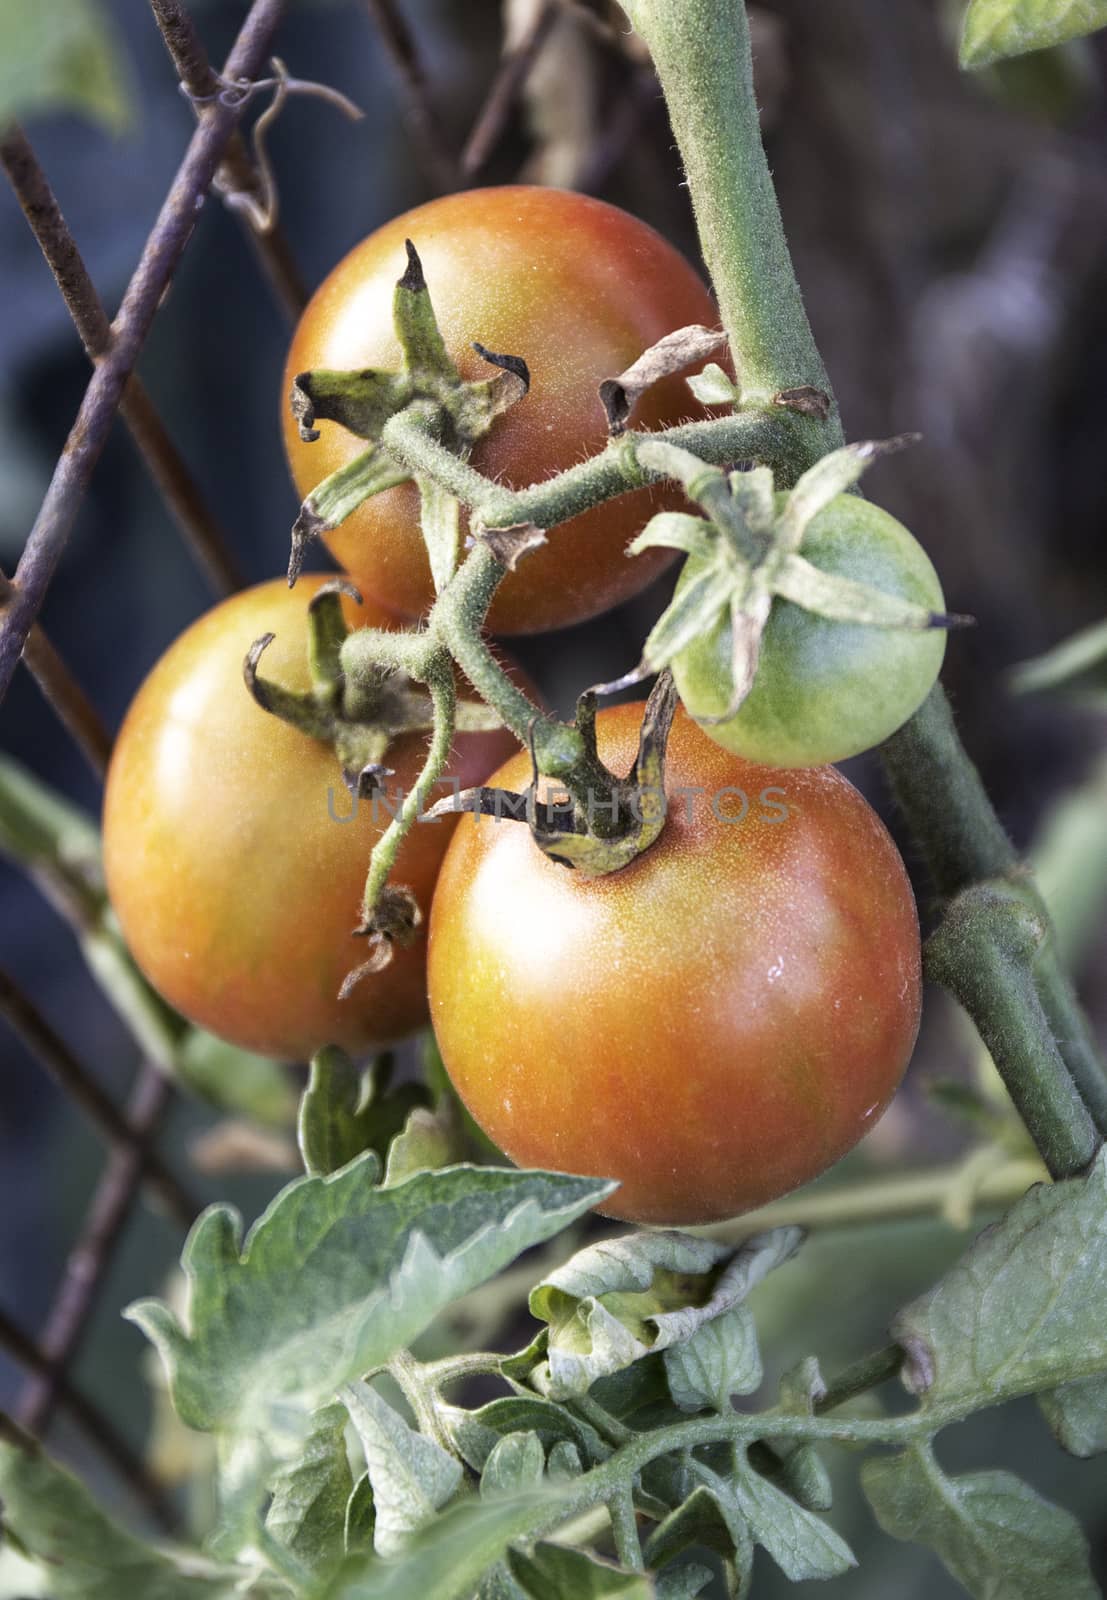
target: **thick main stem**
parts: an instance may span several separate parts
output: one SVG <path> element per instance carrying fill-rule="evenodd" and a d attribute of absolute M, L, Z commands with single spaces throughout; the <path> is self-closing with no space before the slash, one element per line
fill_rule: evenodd
<path fill-rule="evenodd" d="M 687 177 L 704 258 L 711 277 L 743 393 L 769 397 L 785 389 L 810 386 L 830 395 L 829 381 L 807 319 L 784 232 L 772 179 L 762 146 L 753 77 L 748 18 L 743 0 L 623 0 L 625 10 L 649 47 L 663 90 Z M 843 442 L 837 413 L 824 421 L 809 417 L 796 432 L 797 468 Z"/>

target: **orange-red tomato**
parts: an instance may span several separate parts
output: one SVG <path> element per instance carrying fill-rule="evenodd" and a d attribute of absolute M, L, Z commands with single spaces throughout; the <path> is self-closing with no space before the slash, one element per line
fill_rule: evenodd
<path fill-rule="evenodd" d="M 446 855 L 433 902 L 428 966 L 432 1019 L 447 1070 L 468 1109 L 493 1140 L 520 1165 L 617 1178 L 621 1186 L 603 1209 L 628 1220 L 664 1224 L 701 1224 L 755 1207 L 816 1176 L 855 1144 L 888 1105 L 912 1051 L 920 1017 L 920 941 L 915 904 L 902 862 L 883 825 L 861 795 L 832 767 L 780 770 L 744 761 L 714 744 L 680 711 L 671 735 L 666 778 L 670 813 L 659 841 L 622 871 L 590 881 L 542 856 L 522 823 L 465 816 Z M 599 751 L 615 771 L 630 770 L 642 707 L 623 705 L 599 715 Z M 514 758 L 490 782 L 519 791 L 528 780 L 528 757 Z"/>
<path fill-rule="evenodd" d="M 364 978 L 346 1000 L 337 999 L 342 979 L 367 956 L 366 940 L 353 937 L 370 853 L 388 822 L 388 811 L 363 799 L 350 821 L 352 804 L 332 749 L 256 706 L 243 684 L 242 662 L 252 642 L 268 631 L 276 635 L 261 660 L 260 674 L 293 690 L 308 689 L 306 605 L 325 578 L 311 575 L 290 591 L 283 579 L 261 584 L 216 606 L 177 639 L 143 683 L 125 719 L 111 762 L 104 807 L 104 856 L 110 896 L 131 950 L 148 979 L 185 1016 L 240 1046 L 285 1059 L 302 1059 L 329 1041 L 357 1052 L 402 1036 L 426 1020 L 425 930 L 380 973 Z M 454 825 L 452 820 L 416 824 L 401 849 L 393 880 L 411 887 L 426 915 L 439 866 Z M 518 745 L 506 730 L 459 736 L 452 771 L 464 786 L 478 782 Z M 413 787 L 425 754 L 426 734 L 408 734 L 391 744 L 385 762 L 396 771 L 387 793 Z M 395 626 L 377 607 L 344 601 L 350 625 Z"/>
<path fill-rule="evenodd" d="M 526 359 L 532 379 L 530 393 L 498 421 L 471 454 L 474 467 L 511 486 L 523 487 L 577 463 L 604 446 L 607 426 L 597 391 L 603 379 L 617 375 L 662 336 L 687 323 L 718 324 L 710 293 L 685 259 L 649 226 L 615 207 L 573 192 L 511 185 L 446 196 L 398 217 L 361 242 L 329 275 L 306 308 L 290 349 L 282 398 L 284 437 L 293 477 L 301 498 L 365 448 L 364 441 L 325 420 L 315 443 L 301 441 L 287 402 L 293 376 L 309 368 L 399 368 L 400 352 L 392 324 L 392 289 L 406 267 L 404 240 L 410 237 L 419 252 L 445 344 L 464 378 L 487 378 L 493 370 L 472 350 L 472 342 Z M 531 554 L 503 582 L 493 602 L 489 626 L 503 633 L 539 631 L 594 616 L 641 589 L 671 557 L 661 549 L 628 559 L 625 548 L 655 509 L 682 503 L 670 493 L 643 491 L 603 504 L 551 532 L 548 545 Z M 418 526 L 418 496 L 409 484 L 369 499 L 328 537 L 328 544 L 364 594 L 406 616 L 420 615 L 434 598 L 428 563 Z M 631 421 L 635 428 L 655 429 L 705 415 L 680 375 L 656 383 L 641 400 Z"/>

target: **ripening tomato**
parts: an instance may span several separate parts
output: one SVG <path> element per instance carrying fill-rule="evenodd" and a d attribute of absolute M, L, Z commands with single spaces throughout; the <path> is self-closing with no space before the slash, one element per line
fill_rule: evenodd
<path fill-rule="evenodd" d="M 529 394 L 498 420 L 472 453 L 472 464 L 490 477 L 517 488 L 548 477 L 601 449 L 608 435 L 597 387 L 626 368 L 649 346 L 674 329 L 693 323 L 717 326 L 717 310 L 704 284 L 683 257 L 649 226 L 615 207 L 577 193 L 539 187 L 509 186 L 449 195 L 396 218 L 365 239 L 336 267 L 312 298 L 295 333 L 286 368 L 282 408 L 285 444 L 300 497 L 365 449 L 365 442 L 332 422 L 320 421 L 318 441 L 302 442 L 287 402 L 294 375 L 313 368 L 399 368 L 400 350 L 392 325 L 392 290 L 406 267 L 405 238 L 415 242 L 446 346 L 464 378 L 487 378 L 492 370 L 472 349 L 472 343 L 526 359 L 532 380 Z M 671 557 L 659 549 L 628 560 L 625 548 L 654 510 L 684 503 L 670 490 L 643 491 L 608 502 L 559 527 L 503 581 L 491 607 L 490 628 L 505 633 L 545 630 L 594 616 L 642 589 Z M 411 484 L 366 500 L 326 541 L 362 592 L 402 615 L 419 616 L 433 599 L 433 586 L 418 523 L 418 497 Z M 679 374 L 657 383 L 641 398 L 632 426 L 652 430 L 706 415 Z"/>
<path fill-rule="evenodd" d="M 371 849 L 390 819 L 384 805 L 361 800 L 355 812 L 332 749 L 256 706 L 243 683 L 243 660 L 251 644 L 265 632 L 276 634 L 261 660 L 260 675 L 299 692 L 307 689 L 307 601 L 326 579 L 310 575 L 290 591 L 283 579 L 261 584 L 214 607 L 178 638 L 144 681 L 123 723 L 108 774 L 104 813 L 104 853 L 109 895 L 136 961 L 154 986 L 188 1018 L 240 1046 L 283 1059 L 303 1059 L 330 1041 L 357 1053 L 408 1033 L 426 1019 L 425 930 L 380 973 L 365 978 L 340 1002 L 337 991 L 348 972 L 367 958 L 366 941 L 353 936 Z M 425 914 L 454 822 L 417 823 L 401 849 L 393 881 L 411 886 Z M 478 782 L 518 744 L 506 730 L 459 736 L 452 771 L 464 786 Z M 425 756 L 426 734 L 407 734 L 388 747 L 389 799 L 413 786 Z M 395 627 L 376 607 L 344 601 L 350 625 Z"/>
<path fill-rule="evenodd" d="M 730 751 L 754 761 L 793 767 L 839 762 L 873 747 L 894 733 L 917 709 L 935 683 L 945 655 L 945 629 L 910 631 L 826 619 L 776 596 L 765 630 L 754 685 L 735 715 L 722 723 L 702 720 L 703 731 Z M 942 614 L 946 605 L 938 577 L 922 546 L 901 523 L 877 506 L 852 495 L 840 495 L 816 514 L 803 535 L 801 555 L 823 572 L 861 583 Z M 732 692 L 732 631 L 726 616 L 713 629 L 690 642 L 672 664 L 681 700 L 695 719 L 710 719 L 725 714 Z M 683 570 L 677 589 L 695 579 L 701 565 L 693 556 Z"/>
<path fill-rule="evenodd" d="M 739 1214 L 810 1180 L 851 1148 L 886 1108 L 903 1074 L 916 1037 L 920 1012 L 920 940 L 914 900 L 901 859 L 876 813 L 835 768 L 778 770 L 742 761 L 711 742 L 679 711 L 670 738 L 666 778 L 669 817 L 658 841 L 622 871 L 591 881 L 544 857 L 521 822 L 464 816 L 447 854 L 433 901 L 428 968 L 432 1020 L 446 1067 L 465 1105 L 496 1144 L 522 1165 L 616 1178 L 622 1185 L 603 1209 L 623 1219 L 654 1224 L 699 1224 Z M 622 705 L 599 714 L 599 752 L 615 771 L 630 770 L 642 707 Z M 510 761 L 490 782 L 518 791 L 528 782 L 528 757 Z"/>

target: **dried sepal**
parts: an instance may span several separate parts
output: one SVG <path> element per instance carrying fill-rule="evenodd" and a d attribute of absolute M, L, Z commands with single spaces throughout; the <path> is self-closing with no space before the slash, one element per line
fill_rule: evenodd
<path fill-rule="evenodd" d="M 772 398 L 773 404 L 802 415 L 815 417 L 824 422 L 829 418 L 832 407 L 831 397 L 824 391 L 814 386 L 806 385 L 779 390 Z"/>
<path fill-rule="evenodd" d="M 366 939 L 369 952 L 365 960 L 347 974 L 339 990 L 339 999 L 347 999 L 363 978 L 381 971 L 391 962 L 396 944 L 404 948 L 414 942 L 423 921 L 423 915 L 415 896 L 406 886 L 387 884 L 379 893 L 371 915 L 355 928 L 355 934 Z"/>
<path fill-rule="evenodd" d="M 499 565 L 512 572 L 523 557 L 546 543 L 547 536 L 545 531 L 531 521 L 502 527 L 478 527 L 470 536 L 471 543 L 478 541 L 486 545 Z"/>
<path fill-rule="evenodd" d="M 690 324 L 669 334 L 647 349 L 623 374 L 602 381 L 599 391 L 611 436 L 617 436 L 625 432 L 638 399 L 653 384 L 703 359 L 725 342 L 727 336 L 720 330 Z"/>

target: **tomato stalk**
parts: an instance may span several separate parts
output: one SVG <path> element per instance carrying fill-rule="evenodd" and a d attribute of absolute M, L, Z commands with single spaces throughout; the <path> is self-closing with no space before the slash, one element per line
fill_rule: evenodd
<path fill-rule="evenodd" d="M 1049 953 L 1054 935 L 1043 906 L 1041 947 L 1017 937 L 1024 907 L 1005 897 L 1018 862 L 957 734 L 942 689 L 936 688 L 916 716 L 881 749 L 885 765 L 940 894 L 973 884 L 994 886 L 1001 904 L 958 925 L 957 937 L 938 945 L 937 975 L 958 997 L 982 1034 L 1040 1152 L 1056 1175 L 1071 1175 L 1085 1167 L 1107 1126 L 1107 1085 L 1067 977 Z M 657 67 L 686 173 L 702 245 L 743 389 L 771 395 L 805 383 L 831 394 L 795 277 L 758 125 L 747 14 L 743 0 L 623 0 Z M 827 416 L 790 416 L 791 471 L 797 476 L 843 440 L 834 405 Z"/>

